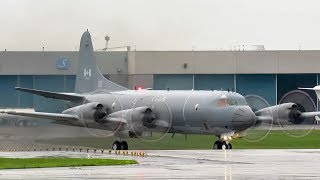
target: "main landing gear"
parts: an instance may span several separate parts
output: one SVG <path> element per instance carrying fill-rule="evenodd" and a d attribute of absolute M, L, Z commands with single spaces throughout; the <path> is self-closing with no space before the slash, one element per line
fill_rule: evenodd
<path fill-rule="evenodd" d="M 218 141 L 220 140 L 216 141 L 215 142 L 213 146 L 213 148 L 214 150 L 219 149 L 223 149 L 224 150 L 228 149 L 232 149 L 232 146 L 230 142 L 226 141 Z"/>
<path fill-rule="evenodd" d="M 128 150 L 128 145 L 126 141 L 115 141 L 112 146 L 112 150 Z"/>

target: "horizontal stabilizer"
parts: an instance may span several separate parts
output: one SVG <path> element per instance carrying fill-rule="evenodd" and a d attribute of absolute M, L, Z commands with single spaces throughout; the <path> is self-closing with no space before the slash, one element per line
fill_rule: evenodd
<path fill-rule="evenodd" d="M 25 112 L 9 111 L 2 111 L 1 113 L 5 113 L 11 115 L 15 115 L 28 117 L 39 118 L 47 119 L 61 121 L 67 121 L 72 122 L 77 121 L 79 120 L 77 116 L 75 115 L 66 114 L 52 113 L 33 112 L 27 113 L 29 112 Z"/>
<path fill-rule="evenodd" d="M 82 101 L 84 98 L 85 97 L 79 94 L 71 93 L 62 93 L 46 91 L 40 90 L 32 89 L 17 87 L 15 89 L 19 91 L 25 92 L 29 93 L 34 94 L 48 98 L 59 99 L 71 101 Z"/>

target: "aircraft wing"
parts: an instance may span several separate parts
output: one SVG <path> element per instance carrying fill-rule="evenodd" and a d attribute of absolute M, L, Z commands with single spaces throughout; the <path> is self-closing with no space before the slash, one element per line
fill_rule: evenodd
<path fill-rule="evenodd" d="M 304 90 L 317 90 L 314 88 L 300 88 L 300 87 L 297 89 Z"/>
<path fill-rule="evenodd" d="M 26 112 L 8 111 L 3 111 L 0 113 L 3 113 L 11 115 L 15 115 L 28 117 L 39 118 L 49 119 L 52 120 L 74 122 L 72 121 L 77 121 L 79 120 L 78 116 L 74 115 L 65 114 L 53 113 L 34 112 Z"/>
<path fill-rule="evenodd" d="M 272 121 L 274 119 L 270 116 L 259 116 L 255 117 L 258 118 L 256 119 L 264 122 L 268 121 Z"/>
<path fill-rule="evenodd" d="M 317 112 L 303 112 L 301 115 L 302 118 L 311 118 L 316 116 L 320 116 L 320 111 L 315 111 Z"/>
<path fill-rule="evenodd" d="M 71 101 L 82 101 L 85 97 L 83 95 L 72 93 L 62 93 L 46 91 L 33 89 L 17 87 L 14 88 L 19 91 L 26 92 L 33 94 L 39 95 L 48 98 L 59 99 Z"/>
<path fill-rule="evenodd" d="M 297 89 L 304 90 L 314 90 L 319 100 L 320 100 L 320 86 L 318 86 L 320 85 L 316 86 L 313 88 L 299 88 Z"/>
<path fill-rule="evenodd" d="M 11 115 L 24 116 L 24 117 L 41 118 L 46 119 L 59 121 L 57 122 L 61 123 L 66 124 L 77 122 L 81 121 L 80 120 L 80 119 L 77 115 L 67 114 L 54 113 L 36 112 L 27 112 L 9 111 L 0 111 L 0 113 Z M 101 122 L 104 123 L 122 123 L 126 124 L 128 123 L 125 119 L 121 118 L 108 118 L 104 121 Z"/>

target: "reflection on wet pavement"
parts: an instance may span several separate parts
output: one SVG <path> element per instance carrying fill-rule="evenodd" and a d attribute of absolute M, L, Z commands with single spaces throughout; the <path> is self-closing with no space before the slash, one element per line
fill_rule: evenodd
<path fill-rule="evenodd" d="M 166 179 L 206 179 L 210 178 L 219 179 L 318 179 L 320 176 L 320 168 L 319 164 L 320 154 L 320 150 L 307 150 L 233 150 L 223 151 L 201 150 L 192 150 L 146 151 L 148 155 L 145 157 L 137 157 L 119 155 L 105 153 L 103 154 L 99 153 L 61 152 L 56 151 L 52 152 L 1 152 L 0 157 L 28 157 L 51 156 L 64 156 L 79 157 L 102 158 L 136 159 L 140 165 L 100 167 L 55 168 L 37 169 L 11 170 L 0 170 L 0 178 L 11 178 L 16 179 L 20 178 L 37 179 L 52 179 L 56 178 L 81 179 L 96 179 L 100 178 L 107 179 L 157 179 L 161 178 Z"/>

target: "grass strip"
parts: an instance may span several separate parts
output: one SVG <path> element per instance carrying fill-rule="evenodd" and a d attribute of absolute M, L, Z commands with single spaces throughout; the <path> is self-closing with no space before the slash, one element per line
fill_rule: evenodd
<path fill-rule="evenodd" d="M 134 160 L 127 160 L 109 159 L 105 159 L 91 158 L 93 159 L 85 158 L 61 158 L 52 157 L 48 158 L 0 158 L 0 169 L 14 169 L 35 168 L 40 168 L 61 167 L 68 167 L 89 166 L 108 166 L 123 165 L 136 164 L 138 163 Z"/>

